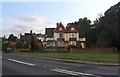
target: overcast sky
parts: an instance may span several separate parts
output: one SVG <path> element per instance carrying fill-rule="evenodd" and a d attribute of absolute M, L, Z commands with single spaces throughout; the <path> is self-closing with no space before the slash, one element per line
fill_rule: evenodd
<path fill-rule="evenodd" d="M 60 1 L 58 0 L 49 0 L 45 1 L 41 0 L 37 1 L 39 0 L 17 0 L 17 2 L 14 0 L 2 0 L 2 3 L 0 3 L 1 6 L 0 11 L 3 11 L 1 12 L 0 13 L 0 28 L 2 31 L 0 30 L 0 36 L 6 35 L 7 36 L 12 33 L 12 34 L 19 35 L 17 34 L 22 33 L 29 32 L 30 30 L 34 30 L 32 31 L 38 33 L 43 33 L 45 32 L 45 28 L 48 27 L 53 28 L 51 27 L 56 27 L 56 23 L 59 22 L 61 22 L 66 26 L 67 23 L 76 21 L 80 18 L 82 18 L 86 17 L 92 21 L 93 21 L 97 18 L 98 14 L 102 13 L 104 16 L 104 12 L 112 6 L 118 3 L 120 1 L 118 0 L 78 0 L 70 0 L 72 1 L 67 0 L 63 1 L 65 0 Z"/>

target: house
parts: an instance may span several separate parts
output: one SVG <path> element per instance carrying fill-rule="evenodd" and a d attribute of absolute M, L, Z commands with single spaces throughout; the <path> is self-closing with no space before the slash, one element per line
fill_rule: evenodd
<path fill-rule="evenodd" d="M 80 34 L 81 35 L 76 26 L 74 25 L 70 26 L 67 30 L 61 22 L 56 24 L 56 28 L 46 28 L 45 35 L 47 36 L 46 40 L 47 44 L 46 46 L 48 47 L 52 46 L 57 47 L 64 47 L 66 45 L 71 44 L 69 45 L 74 45 L 78 47 L 85 48 L 85 44 L 86 38 L 82 36 L 81 38 Z"/>
<path fill-rule="evenodd" d="M 32 35 L 32 31 L 31 29 L 30 33 L 25 33 L 23 36 L 20 32 L 20 40 L 23 42 L 27 41 L 28 39 L 29 41 Z"/>
<path fill-rule="evenodd" d="M 46 46 L 49 47 L 54 47 L 55 46 L 54 33 L 55 28 L 46 28 L 45 32 L 46 38 L 45 37 Z"/>
<path fill-rule="evenodd" d="M 40 49 L 42 47 L 42 43 L 44 40 L 44 35 L 40 33 L 38 34 L 32 33 L 32 30 L 30 30 L 30 33 L 25 33 L 23 36 L 20 32 L 20 40 L 23 42 L 29 41 L 31 38 L 32 34 L 35 34 L 36 35 L 37 45 Z"/>
<path fill-rule="evenodd" d="M 20 32 L 20 40 L 23 42 L 29 40 L 30 40 L 30 39 L 32 35 L 33 34 L 35 34 L 37 39 L 37 40 L 42 41 L 44 41 L 44 35 L 40 33 L 39 34 L 32 33 L 32 30 L 30 30 L 30 33 L 25 33 L 23 36 Z"/>

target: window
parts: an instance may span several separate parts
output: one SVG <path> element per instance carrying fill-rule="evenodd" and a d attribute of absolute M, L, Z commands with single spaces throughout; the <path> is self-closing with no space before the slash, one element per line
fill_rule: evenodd
<path fill-rule="evenodd" d="M 75 33 L 70 33 L 70 38 L 77 38 L 77 34 Z"/>
<path fill-rule="evenodd" d="M 74 30 L 74 28 L 71 28 L 71 30 Z"/>
<path fill-rule="evenodd" d="M 76 41 L 70 41 L 69 44 L 71 45 L 75 45 L 76 47 Z"/>
<path fill-rule="evenodd" d="M 60 32 L 62 29 L 63 28 L 59 28 Z"/>
<path fill-rule="evenodd" d="M 57 44 L 58 47 L 63 47 L 64 46 L 64 42 L 62 41 L 58 41 Z"/>
<path fill-rule="evenodd" d="M 47 41 L 47 46 L 52 47 L 50 46 L 55 46 L 55 42 L 53 41 L 49 41 L 48 43 Z"/>
<path fill-rule="evenodd" d="M 63 38 L 64 37 L 64 33 L 59 33 L 59 38 Z"/>

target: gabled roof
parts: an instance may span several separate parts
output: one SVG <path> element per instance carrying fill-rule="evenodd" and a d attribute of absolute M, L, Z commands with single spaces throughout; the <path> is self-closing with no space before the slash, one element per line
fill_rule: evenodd
<path fill-rule="evenodd" d="M 67 30 L 67 32 L 74 33 L 75 33 L 79 32 L 76 26 L 74 25 L 70 26 Z"/>
<path fill-rule="evenodd" d="M 57 33 L 62 32 L 67 32 L 65 28 L 61 22 L 56 24 L 58 25 L 57 26 L 55 30 L 53 31 Z"/>
<path fill-rule="evenodd" d="M 46 34 L 48 38 L 53 38 L 54 36 L 54 32 L 55 28 L 45 28 L 45 36 Z"/>

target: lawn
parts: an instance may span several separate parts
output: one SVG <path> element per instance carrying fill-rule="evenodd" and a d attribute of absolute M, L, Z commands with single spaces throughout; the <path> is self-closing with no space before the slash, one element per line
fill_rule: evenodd
<path fill-rule="evenodd" d="M 118 62 L 118 54 L 112 53 L 29 53 L 31 52 L 27 53 L 23 52 L 25 53 L 18 53 L 18 54 L 27 56 L 36 57 L 41 57 L 54 58 L 69 59 L 77 60 L 88 61 L 96 61 L 111 62 Z"/>

